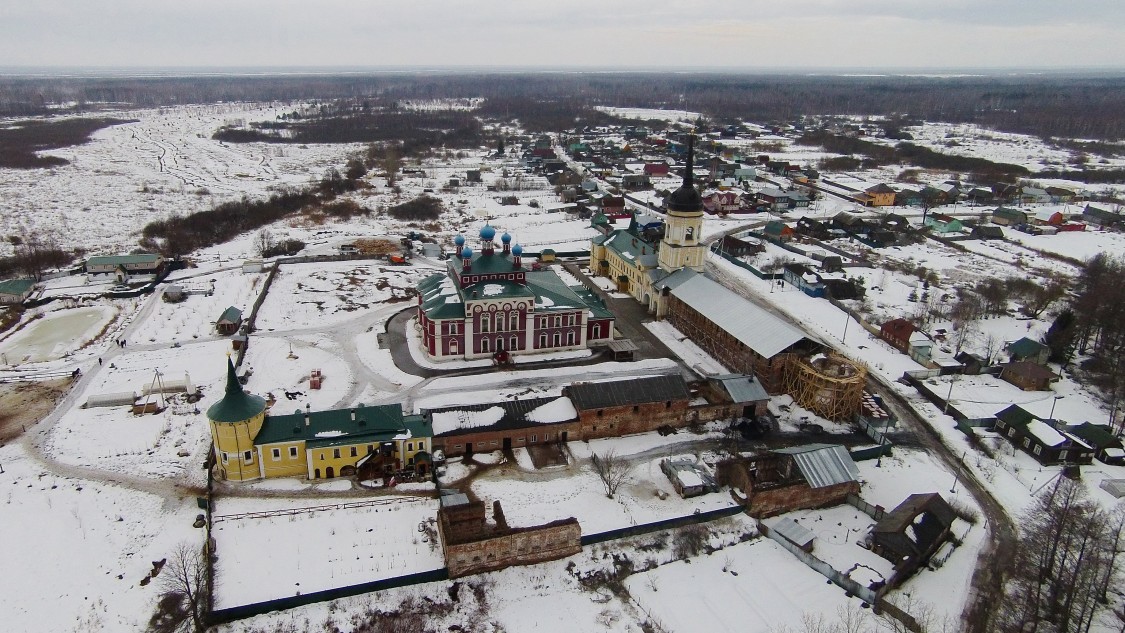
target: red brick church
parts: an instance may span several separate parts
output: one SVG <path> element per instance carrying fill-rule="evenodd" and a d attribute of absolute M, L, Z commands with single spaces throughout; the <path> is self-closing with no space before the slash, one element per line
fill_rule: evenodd
<path fill-rule="evenodd" d="M 598 297 L 582 285 L 570 286 L 552 269 L 537 271 L 523 267 L 521 247 L 505 232 L 501 237 L 502 250 L 497 251 L 494 242 L 496 229 L 487 224 L 480 230 L 480 251 L 474 252 L 461 234 L 454 238 L 459 257 L 450 260 L 447 271 L 424 279 L 418 286 L 419 301 L 416 323 L 426 355 L 435 360 L 493 358 L 503 361 L 516 354 L 537 354 L 580 349 L 609 343 L 613 337 L 614 318 Z"/>

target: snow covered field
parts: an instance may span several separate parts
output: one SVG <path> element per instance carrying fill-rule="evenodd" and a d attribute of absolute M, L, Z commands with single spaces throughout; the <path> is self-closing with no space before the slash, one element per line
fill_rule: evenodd
<path fill-rule="evenodd" d="M 265 517 L 218 520 L 213 527 L 219 558 L 216 573 L 221 590 L 216 593 L 216 608 L 225 608 L 437 569 L 444 566 L 440 544 L 431 540 L 419 527 L 436 515 L 437 501 L 433 499 L 388 499 L 386 504 L 338 509 L 331 504 L 354 502 L 358 499 L 319 497 L 300 500 L 286 499 L 247 504 L 238 499 L 223 500 L 218 511 L 221 516 L 251 511 L 276 513 Z M 294 508 L 321 508 L 292 514 Z"/>
<path fill-rule="evenodd" d="M 45 152 L 71 161 L 69 165 L 37 170 L 0 169 L 0 235 L 35 234 L 70 248 L 83 247 L 93 253 L 125 252 L 136 247 L 139 229 L 151 221 L 207 209 L 216 204 L 244 196 L 264 197 L 276 188 L 303 185 L 320 178 L 328 167 L 343 165 L 349 146 L 248 143 L 223 143 L 210 137 L 222 125 L 274 119 L 278 114 L 293 111 L 293 104 L 222 104 L 117 112 L 111 115 L 137 121 L 95 131 L 89 143 Z"/>

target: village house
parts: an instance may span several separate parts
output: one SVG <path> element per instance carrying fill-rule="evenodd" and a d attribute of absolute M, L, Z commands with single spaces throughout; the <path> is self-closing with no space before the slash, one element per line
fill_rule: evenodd
<path fill-rule="evenodd" d="M 1024 186 L 1020 188 L 1019 199 L 1023 204 L 1043 204 L 1051 202 L 1051 198 L 1047 191 L 1038 187 Z"/>
<path fill-rule="evenodd" d="M 1013 404 L 996 414 L 995 432 L 1001 435 L 1014 445 L 1029 454 L 1042 464 L 1047 465 L 1064 463 L 1069 464 L 1091 464 L 1095 452 L 1093 448 L 1069 433 L 1061 432 L 1046 422 L 1017 405 Z"/>
<path fill-rule="evenodd" d="M 1029 361 L 1017 361 L 1000 365 L 1002 368 L 999 378 L 1026 391 L 1043 391 L 1048 390 L 1051 383 L 1059 379 L 1059 376 L 1047 368 L 1035 362 Z"/>
<path fill-rule="evenodd" d="M 894 206 L 896 195 L 896 191 L 884 183 L 879 184 L 868 188 L 863 193 L 867 195 L 864 199 L 865 206 L 877 207 Z"/>
<path fill-rule="evenodd" d="M 231 335 L 237 333 L 243 322 L 242 311 L 231 305 L 220 315 L 215 324 L 217 332 L 222 335 Z"/>
<path fill-rule="evenodd" d="M 993 224 L 1004 226 L 1013 226 L 1027 223 L 1027 214 L 1020 210 L 1006 207 L 999 207 L 992 212 L 990 220 Z"/>
<path fill-rule="evenodd" d="M 766 223 L 762 229 L 761 234 L 764 237 L 772 241 L 781 243 L 793 240 L 796 234 L 793 228 L 783 222 L 776 220 L 771 220 Z"/>
<path fill-rule="evenodd" d="M 246 481 L 279 477 L 299 477 L 313 479 L 355 476 L 365 479 L 408 471 L 424 475 L 431 466 L 430 429 L 421 416 L 404 416 L 399 405 L 361 406 L 345 409 L 313 412 L 308 409 L 288 415 L 270 415 L 266 399 L 245 392 L 237 379 L 232 362 L 228 359 L 227 381 L 223 398 L 207 409 L 216 474 L 221 480 Z"/>
<path fill-rule="evenodd" d="M 1106 228 L 1116 228 L 1121 226 L 1125 221 L 1125 216 L 1102 208 L 1087 204 L 1083 211 L 1082 218 L 1085 222 Z"/>
<path fill-rule="evenodd" d="M 880 338 L 881 338 L 903 353 L 908 353 L 910 338 L 916 329 L 912 323 L 904 318 L 898 318 L 885 322 L 880 329 Z"/>
<path fill-rule="evenodd" d="M 1045 365 L 1049 359 L 1050 353 L 1050 348 L 1043 344 L 1027 337 L 1024 337 L 1016 341 L 1007 344 L 1004 349 L 1009 354 L 1009 362 L 1024 361 L 1031 361 L 1041 365 Z"/>
<path fill-rule="evenodd" d="M 940 234 L 944 234 L 961 232 L 964 227 L 961 221 L 949 215 L 933 213 L 928 215 L 924 222 L 924 226 L 932 227 L 934 232 Z"/>
<path fill-rule="evenodd" d="M 741 491 L 748 514 L 760 519 L 798 510 L 830 507 L 843 504 L 849 495 L 858 495 L 860 488 L 858 468 L 846 449 L 841 445 L 809 444 L 735 459 L 720 463 L 717 478 L 721 485 L 729 485 Z"/>
<path fill-rule="evenodd" d="M 1070 435 L 1094 449 L 1094 457 L 1104 463 L 1112 465 L 1125 465 L 1125 445 L 1120 438 L 1116 436 L 1108 425 L 1096 424 L 1087 422 L 1077 425 L 1067 426 L 1065 430 Z"/>
<path fill-rule="evenodd" d="M 27 278 L 21 279 L 13 279 L 0 282 L 0 304 L 7 304 L 9 305 L 20 304 L 27 300 L 36 287 L 35 279 Z"/>

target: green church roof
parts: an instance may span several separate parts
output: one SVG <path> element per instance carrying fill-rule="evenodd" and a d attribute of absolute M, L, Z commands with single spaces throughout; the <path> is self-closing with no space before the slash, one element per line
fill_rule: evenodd
<path fill-rule="evenodd" d="M 262 413 L 266 407 L 265 399 L 245 392 L 238 381 L 232 362 L 228 356 L 228 372 L 225 393 L 222 399 L 207 410 L 207 418 L 213 422 L 228 423 L 235 423 L 247 421 Z"/>

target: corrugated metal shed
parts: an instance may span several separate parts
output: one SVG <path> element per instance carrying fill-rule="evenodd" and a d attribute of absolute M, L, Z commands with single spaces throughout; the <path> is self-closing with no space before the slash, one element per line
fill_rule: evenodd
<path fill-rule="evenodd" d="M 734 403 L 759 402 L 771 398 L 756 377 L 739 374 L 713 376 L 713 379 L 721 385 Z"/>
<path fill-rule="evenodd" d="M 686 385 L 679 374 L 606 382 L 585 383 L 573 385 L 567 388 L 567 392 L 579 411 L 668 401 L 673 400 L 686 400 L 689 396 Z"/>
<path fill-rule="evenodd" d="M 798 467 L 811 487 L 818 488 L 858 480 L 859 474 L 858 468 L 846 449 L 842 445 L 812 444 L 808 445 L 779 449 L 775 453 L 792 455 Z"/>
<path fill-rule="evenodd" d="M 753 303 L 700 274 L 696 274 L 670 290 L 673 295 L 764 358 L 772 358 L 806 337 L 801 330 Z"/>
<path fill-rule="evenodd" d="M 806 528 L 800 525 L 790 518 L 785 518 L 774 525 L 772 529 L 774 532 L 788 541 L 807 551 L 811 548 L 816 537 L 814 533 Z"/>

